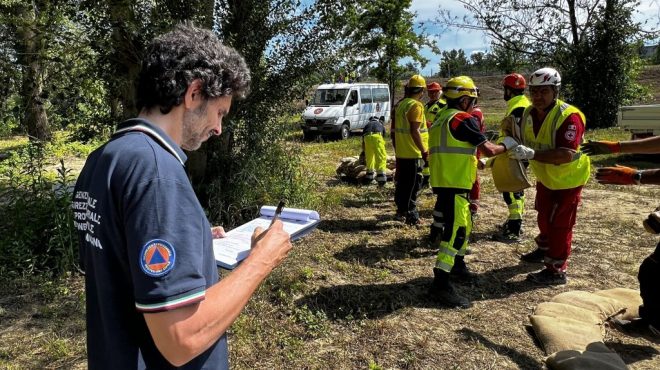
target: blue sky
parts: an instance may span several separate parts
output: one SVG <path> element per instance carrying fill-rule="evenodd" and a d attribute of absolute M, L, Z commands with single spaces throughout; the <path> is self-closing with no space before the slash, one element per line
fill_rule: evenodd
<path fill-rule="evenodd" d="M 428 21 L 438 17 L 438 8 L 441 3 L 443 8 L 451 10 L 454 14 L 462 16 L 466 13 L 463 7 L 457 0 L 412 0 L 411 10 L 417 14 L 417 22 L 425 22 L 426 33 L 435 38 L 441 51 L 447 51 L 453 49 L 463 49 L 468 56 L 477 51 L 487 51 L 491 42 L 482 32 L 476 31 L 451 29 L 440 34 L 439 27 L 433 25 Z M 636 20 L 642 22 L 649 19 L 649 24 L 657 24 L 660 14 L 660 0 L 641 0 L 635 16 Z M 422 69 L 422 75 L 430 75 L 438 71 L 440 59 L 439 55 L 434 54 L 428 49 L 424 49 L 421 54 L 431 61 Z"/>

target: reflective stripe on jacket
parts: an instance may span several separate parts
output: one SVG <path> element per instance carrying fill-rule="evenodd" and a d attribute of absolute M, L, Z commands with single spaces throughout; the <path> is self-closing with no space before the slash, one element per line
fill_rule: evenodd
<path fill-rule="evenodd" d="M 460 113 L 460 110 L 447 108 L 440 111 L 430 131 L 429 145 L 430 159 L 430 183 L 432 187 L 443 187 L 448 188 L 471 189 L 476 178 L 477 167 L 476 148 L 472 143 L 456 140 L 451 132 L 449 124 L 456 114 Z"/>

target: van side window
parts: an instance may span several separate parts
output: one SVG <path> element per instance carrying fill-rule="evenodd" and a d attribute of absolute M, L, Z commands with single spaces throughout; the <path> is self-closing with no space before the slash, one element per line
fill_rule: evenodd
<path fill-rule="evenodd" d="M 352 90 L 350 94 L 350 97 L 347 105 L 350 106 L 357 104 L 358 100 L 358 94 L 357 90 Z"/>
<path fill-rule="evenodd" d="M 389 97 L 388 90 L 387 88 L 378 88 L 374 89 L 374 102 L 387 102 L 389 101 Z"/>
<path fill-rule="evenodd" d="M 361 102 L 363 104 L 368 103 L 372 103 L 372 92 L 371 88 L 367 87 L 366 88 L 362 87 L 364 88 L 360 88 Z"/>

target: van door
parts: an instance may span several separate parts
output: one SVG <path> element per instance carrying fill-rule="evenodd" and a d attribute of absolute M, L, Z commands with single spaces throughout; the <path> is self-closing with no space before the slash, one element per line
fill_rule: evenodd
<path fill-rule="evenodd" d="M 360 100 L 359 93 L 357 89 L 351 89 L 348 97 L 345 109 L 345 113 L 344 115 L 350 123 L 349 129 L 352 130 L 359 127 L 360 111 Z"/>
<path fill-rule="evenodd" d="M 371 87 L 360 87 L 360 99 L 361 97 L 360 106 L 360 124 L 359 128 L 363 128 L 367 123 L 369 119 L 373 114 L 374 111 L 373 96 Z"/>

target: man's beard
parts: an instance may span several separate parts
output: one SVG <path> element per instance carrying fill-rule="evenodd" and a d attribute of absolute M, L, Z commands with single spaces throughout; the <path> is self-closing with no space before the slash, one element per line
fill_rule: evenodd
<path fill-rule="evenodd" d="M 192 111 L 186 111 L 184 114 L 183 121 L 182 142 L 181 147 L 188 151 L 193 151 L 199 149 L 203 141 L 204 132 L 198 131 L 203 125 L 203 120 L 207 110 L 207 101 L 203 105 Z"/>

